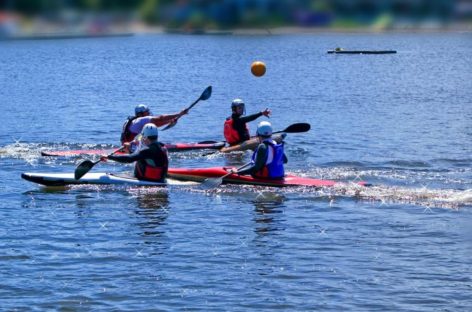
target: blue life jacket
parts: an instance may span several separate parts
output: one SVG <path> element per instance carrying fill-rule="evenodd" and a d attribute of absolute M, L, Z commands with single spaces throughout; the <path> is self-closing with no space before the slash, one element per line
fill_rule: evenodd
<path fill-rule="evenodd" d="M 283 142 L 278 144 L 272 139 L 270 138 L 263 141 L 264 144 L 268 147 L 267 152 L 267 160 L 265 166 L 260 170 L 254 173 L 253 177 L 259 178 L 270 179 L 281 179 L 285 176 L 284 169 L 284 165 L 283 161 L 284 157 L 284 149 Z M 252 160 L 255 161 L 257 153 L 259 152 L 259 147 L 252 156 Z M 272 153 L 269 151 L 272 150 Z"/>

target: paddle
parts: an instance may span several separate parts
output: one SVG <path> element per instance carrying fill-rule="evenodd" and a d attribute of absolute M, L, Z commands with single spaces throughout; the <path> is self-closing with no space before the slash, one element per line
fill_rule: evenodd
<path fill-rule="evenodd" d="M 299 133 L 306 132 L 310 130 L 311 126 L 309 123 L 296 123 L 289 126 L 283 130 L 273 132 L 273 134 L 282 133 Z M 214 154 L 218 152 L 219 151 L 215 151 L 204 154 L 203 156 L 206 156 Z M 245 143 L 246 141 L 242 143 L 241 144 L 241 145 Z M 210 142 L 212 141 L 207 141 Z"/>
<path fill-rule="evenodd" d="M 273 132 L 273 134 L 280 133 L 300 133 L 309 131 L 311 127 L 309 123 L 296 123 L 289 126 L 283 130 L 279 131 Z"/>
<path fill-rule="evenodd" d="M 296 123 L 289 126 L 283 130 L 273 132 L 273 134 L 282 133 L 300 133 L 309 131 L 311 129 L 311 125 L 308 123 Z M 202 141 L 197 143 L 202 144 L 212 144 L 222 142 L 227 142 L 225 141 L 219 141 L 209 140 L 207 141 Z"/>
<path fill-rule="evenodd" d="M 85 160 L 77 166 L 74 173 L 74 177 L 77 181 L 78 180 L 84 176 L 87 173 L 97 164 L 102 161 L 101 160 L 100 158 L 98 161 L 93 162 L 90 160 Z M 120 147 L 120 148 L 114 151 L 110 154 L 107 156 L 110 156 L 122 150 L 123 148 L 124 147 Z"/>
<path fill-rule="evenodd" d="M 220 177 L 216 178 L 208 178 L 204 180 L 201 184 L 201 187 L 207 189 L 215 188 L 219 186 L 223 183 L 224 178 L 225 178 L 234 173 L 236 173 L 240 170 L 252 164 L 252 160 L 251 162 L 247 163 L 240 167 L 236 169 L 236 171 L 231 170 L 231 171 L 224 175 Z"/>
<path fill-rule="evenodd" d="M 194 102 L 186 109 L 187 111 L 191 109 L 194 106 L 201 100 L 206 100 L 209 98 L 210 98 L 212 91 L 212 87 L 210 86 L 208 86 L 203 92 L 199 98 Z M 161 130 L 166 130 L 171 128 L 176 125 L 177 122 L 180 117 L 179 117 L 174 120 L 174 121 L 170 123 L 165 127 Z"/>

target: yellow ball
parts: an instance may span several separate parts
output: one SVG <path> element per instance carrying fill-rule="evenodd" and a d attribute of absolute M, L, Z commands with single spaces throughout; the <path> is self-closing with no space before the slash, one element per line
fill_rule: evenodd
<path fill-rule="evenodd" d="M 254 76 L 259 77 L 263 76 L 264 75 L 266 71 L 266 67 L 264 63 L 265 62 L 258 61 L 256 61 L 252 63 L 251 67 L 251 71 Z"/>

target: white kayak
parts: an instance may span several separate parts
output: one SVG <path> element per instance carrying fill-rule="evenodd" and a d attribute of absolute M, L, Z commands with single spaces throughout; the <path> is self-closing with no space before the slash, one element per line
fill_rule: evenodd
<path fill-rule="evenodd" d="M 74 185 L 87 184 L 110 185 L 122 185 L 145 186 L 161 186 L 163 187 L 169 185 L 182 185 L 197 184 L 194 182 L 191 183 L 167 179 L 167 182 L 155 182 L 139 180 L 133 177 L 123 175 L 119 175 L 111 173 L 101 173 L 88 173 L 78 180 L 74 179 L 74 173 L 22 173 L 21 177 L 26 180 L 32 182 L 47 186 L 57 186 Z"/>

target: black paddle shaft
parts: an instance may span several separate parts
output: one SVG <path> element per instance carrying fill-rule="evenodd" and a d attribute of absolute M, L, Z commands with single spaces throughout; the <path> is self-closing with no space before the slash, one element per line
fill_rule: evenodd
<path fill-rule="evenodd" d="M 206 100 L 209 98 L 210 98 L 212 91 L 212 86 L 208 86 L 202 93 L 200 97 L 194 102 L 186 109 L 187 111 L 189 110 L 194 106 L 201 100 Z M 172 123 L 170 123 L 165 127 L 161 130 L 167 130 L 171 128 L 176 125 L 178 120 L 181 117 L 177 117 Z"/>

